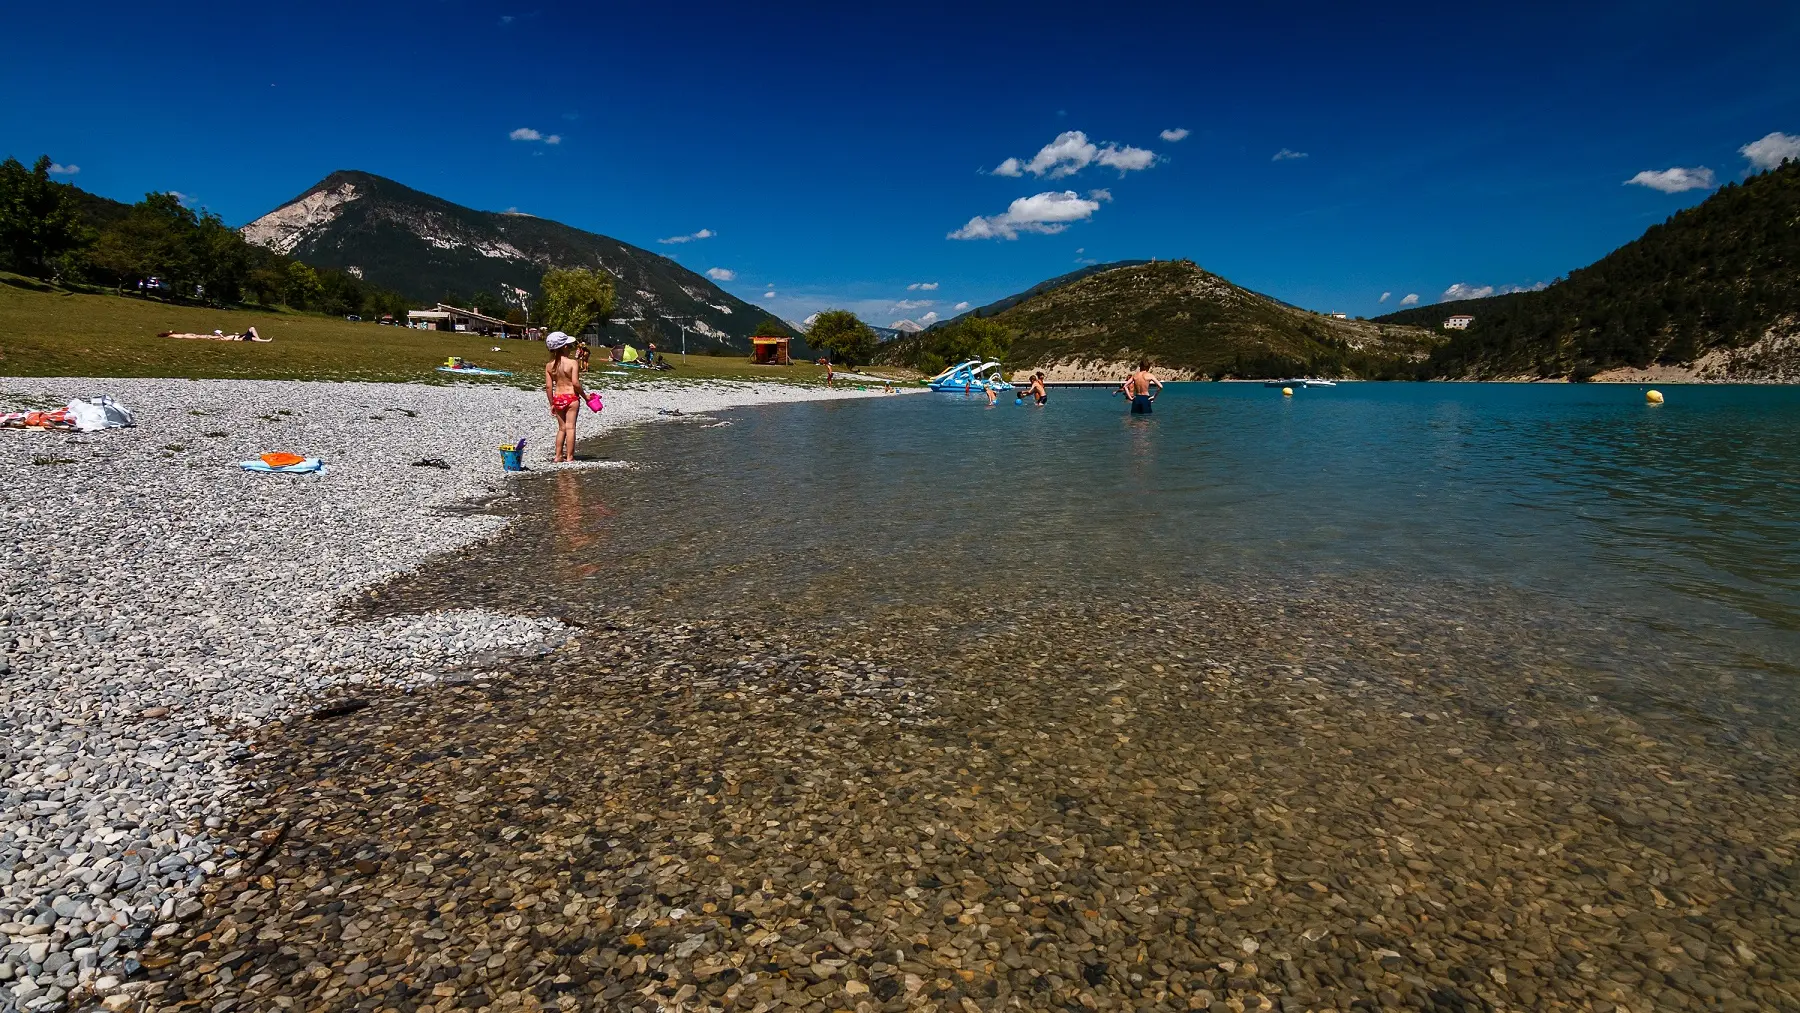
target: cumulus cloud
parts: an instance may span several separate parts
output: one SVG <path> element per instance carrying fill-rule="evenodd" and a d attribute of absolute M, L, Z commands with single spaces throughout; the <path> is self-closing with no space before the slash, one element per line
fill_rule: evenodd
<path fill-rule="evenodd" d="M 1499 286 L 1487 285 L 1478 286 L 1459 282 L 1446 289 L 1440 301 L 1445 302 L 1484 298 L 1492 296 L 1542 290 L 1548 287 L 1548 282 L 1540 281 L 1533 284 L 1524 286 L 1513 284 Z"/>
<path fill-rule="evenodd" d="M 763 293 L 763 298 L 768 299 L 776 298 L 777 294 L 775 290 L 770 290 Z"/>
<path fill-rule="evenodd" d="M 1458 282 L 1452 285 L 1444 291 L 1439 301 L 1446 302 L 1490 297 L 1496 293 L 1493 285 L 1476 286 Z"/>
<path fill-rule="evenodd" d="M 1109 188 L 1097 188 L 1088 191 L 1087 195 L 1088 199 L 1103 202 L 1111 202 L 1114 198 Z"/>
<path fill-rule="evenodd" d="M 508 136 L 512 141 L 539 142 L 550 145 L 559 145 L 562 139 L 559 134 L 550 134 L 546 135 L 535 129 L 527 127 L 523 127 L 512 130 Z"/>
<path fill-rule="evenodd" d="M 664 238 L 657 240 L 662 244 L 680 244 L 710 238 L 717 234 L 711 230 L 704 228 L 695 233 Z"/>
<path fill-rule="evenodd" d="M 1287 160 L 1291 160 L 1304 159 L 1309 157 L 1308 153 L 1294 150 L 1284 147 L 1273 155 L 1271 161 L 1276 162 Z"/>
<path fill-rule="evenodd" d="M 1419 301 L 1419 295 L 1415 293 L 1409 293 L 1400 300 L 1400 305 L 1405 306 L 1416 305 Z"/>
<path fill-rule="evenodd" d="M 1014 200 L 1004 212 L 990 216 L 975 216 L 963 227 L 948 234 L 947 238 L 964 240 L 987 239 L 1016 240 L 1020 233 L 1053 234 L 1062 231 L 1072 223 L 1089 219 L 1100 207 L 1100 201 L 1082 198 L 1073 191 L 1049 191 Z"/>
<path fill-rule="evenodd" d="M 889 312 L 903 312 L 935 305 L 935 300 L 900 300 L 893 303 Z"/>
<path fill-rule="evenodd" d="M 192 206 L 194 200 L 193 196 L 176 190 L 171 190 L 166 193 L 176 198 L 179 203 L 185 206 Z"/>
<path fill-rule="evenodd" d="M 710 278 L 716 281 L 722 281 L 726 282 L 736 280 L 736 275 L 734 270 L 719 267 L 714 267 L 708 269 L 705 273 Z"/>
<path fill-rule="evenodd" d="M 922 283 L 912 283 L 907 286 L 907 291 L 936 291 L 941 284 L 937 282 Z"/>
<path fill-rule="evenodd" d="M 1380 296 L 1377 303 L 1384 303 L 1391 297 L 1391 292 L 1385 290 Z"/>
<path fill-rule="evenodd" d="M 1164 141 L 1172 143 L 1178 142 L 1189 136 L 1190 132 L 1187 128 L 1173 128 L 1160 131 L 1160 136 Z"/>
<path fill-rule="evenodd" d="M 1710 189 L 1716 184 L 1713 172 L 1707 167 L 1684 168 L 1673 167 L 1662 171 L 1642 171 L 1625 181 L 1623 185 L 1640 185 L 1666 193 L 1676 193 L 1698 189 Z"/>
<path fill-rule="evenodd" d="M 1764 170 L 1776 168 L 1786 159 L 1800 160 L 1800 135 L 1792 135 L 1777 131 L 1768 134 L 1758 140 L 1745 145 L 1739 149 L 1755 169 Z"/>
<path fill-rule="evenodd" d="M 929 326 L 939 319 L 939 314 L 934 311 L 931 311 L 918 318 L 918 323 L 925 326 Z"/>
<path fill-rule="evenodd" d="M 968 301 L 960 301 L 954 305 L 953 310 L 958 311 L 965 311 L 969 309 L 971 305 Z"/>
<path fill-rule="evenodd" d="M 59 163 L 52 163 L 48 170 L 49 173 L 55 175 L 74 175 L 79 173 L 80 169 L 79 165 L 71 164 L 66 165 Z"/>
<path fill-rule="evenodd" d="M 1093 144 L 1082 130 L 1064 132 L 1026 161 L 1010 156 L 992 171 L 996 175 L 1016 177 L 1029 173 L 1035 176 L 1056 179 L 1074 175 L 1091 165 L 1096 164 L 1116 169 L 1123 175 L 1128 172 L 1145 169 L 1155 164 L 1157 156 L 1149 150 L 1107 142 L 1103 145 Z"/>

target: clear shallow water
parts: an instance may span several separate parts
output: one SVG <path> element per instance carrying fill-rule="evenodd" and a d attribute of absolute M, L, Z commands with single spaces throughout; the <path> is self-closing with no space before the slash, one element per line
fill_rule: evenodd
<path fill-rule="evenodd" d="M 394 589 L 382 609 L 494 600 L 581 617 L 622 603 L 674 618 L 747 614 L 772 623 L 842 619 L 849 628 L 877 613 L 987 599 L 1071 611 L 1137 601 L 1285 599 L 1370 628 L 1411 624 L 1401 638 L 1449 643 L 1454 678 L 1483 686 L 1553 660 L 1570 678 L 1640 714 L 1735 722 L 1745 715 L 1784 734 L 1793 731 L 1800 638 L 1800 389 L 1769 387 L 1672 387 L 1665 405 L 1646 406 L 1641 387 L 1607 385 L 1351 384 L 1282 396 L 1257 384 L 1189 384 L 1169 388 L 1150 419 L 1130 417 L 1107 391 L 1055 389 L 1047 409 L 929 394 L 736 410 L 728 428 L 703 419 L 630 428 L 588 444 L 584 453 L 629 462 L 632 468 L 569 472 L 519 483 L 526 518 L 493 547 L 440 565 Z M 1302 642 L 1310 630 L 1273 623 L 1268 636 Z M 1109 636 L 1099 628 L 1058 630 L 1051 636 Z"/>
<path fill-rule="evenodd" d="M 1257 384 L 1171 386 L 1149 419 L 1129 417 L 1106 391 L 1057 389 L 1045 410 L 928 395 L 735 412 L 732 428 L 666 425 L 633 429 L 593 449 L 640 465 L 639 470 L 553 478 L 565 515 L 557 529 L 604 553 L 607 567 L 656 571 L 664 588 L 706 596 L 705 580 L 724 581 L 719 593 L 747 591 L 717 572 L 761 559 L 756 585 L 787 592 L 848 566 L 871 575 L 865 594 L 904 595 L 972 569 L 1016 571 L 1019 579 L 1121 589 L 1141 573 L 1164 583 L 1278 575 L 1474 585 L 1498 584 L 1542 595 L 1572 610 L 1634 620 L 1784 666 L 1800 662 L 1800 390 L 1772 387 L 1678 387 L 1663 406 L 1645 406 L 1641 387 L 1603 385 L 1351 384 L 1282 396 Z"/>

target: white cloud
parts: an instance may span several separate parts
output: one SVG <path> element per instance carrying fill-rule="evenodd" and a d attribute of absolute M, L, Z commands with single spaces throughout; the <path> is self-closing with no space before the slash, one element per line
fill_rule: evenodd
<path fill-rule="evenodd" d="M 710 238 L 717 234 L 711 230 L 704 228 L 695 233 L 660 239 L 657 241 L 662 244 L 680 244 Z"/>
<path fill-rule="evenodd" d="M 1189 136 L 1190 132 L 1187 128 L 1173 128 L 1160 131 L 1160 136 L 1164 141 L 1172 143 L 1178 142 Z"/>
<path fill-rule="evenodd" d="M 1114 198 L 1109 188 L 1097 188 L 1088 191 L 1087 195 L 1088 199 L 1103 202 L 1111 202 Z"/>
<path fill-rule="evenodd" d="M 948 234 L 949 239 L 997 239 L 1016 240 L 1020 233 L 1053 234 L 1063 231 L 1071 223 L 1089 219 L 1100 208 L 1100 202 L 1082 198 L 1073 191 L 1048 191 L 1029 197 L 1018 198 L 1011 203 L 1006 211 L 996 215 L 974 217 L 965 226 Z"/>
<path fill-rule="evenodd" d="M 1391 297 L 1391 292 L 1385 290 L 1380 296 L 1377 303 L 1384 303 Z"/>
<path fill-rule="evenodd" d="M 770 290 L 763 293 L 763 298 L 768 299 L 776 298 L 777 294 L 774 290 Z"/>
<path fill-rule="evenodd" d="M 890 312 L 903 312 L 935 305 L 935 300 L 899 300 L 891 305 Z"/>
<path fill-rule="evenodd" d="M 1755 169 L 1764 170 L 1776 168 L 1786 159 L 1800 160 L 1800 136 L 1775 131 L 1758 140 L 1745 145 L 1739 149 Z"/>
<path fill-rule="evenodd" d="M 1278 162 L 1278 161 L 1304 159 L 1309 157 L 1309 153 L 1297 151 L 1284 147 L 1273 155 L 1271 161 Z"/>
<path fill-rule="evenodd" d="M 920 324 L 928 327 L 939 319 L 939 314 L 934 311 L 930 311 L 917 319 Z"/>
<path fill-rule="evenodd" d="M 1127 146 L 1119 149 L 1109 145 L 1101 149 L 1096 159 L 1098 164 L 1119 170 L 1121 176 L 1130 171 L 1146 169 L 1155 164 L 1157 156 L 1151 150 Z"/>
<path fill-rule="evenodd" d="M 1111 142 L 1096 146 L 1081 130 L 1065 132 L 1039 150 L 1028 162 L 1009 157 L 993 170 L 993 174 L 1014 177 L 1029 173 L 1035 176 L 1057 179 L 1075 175 L 1093 163 L 1120 170 L 1121 176 L 1127 172 L 1145 169 L 1155 164 L 1157 155 L 1146 149 L 1117 145 Z"/>
<path fill-rule="evenodd" d="M 1495 294 L 1495 289 L 1492 285 L 1476 286 L 1458 282 L 1447 288 L 1439 300 L 1445 302 L 1489 297 Z"/>
<path fill-rule="evenodd" d="M 65 165 L 58 163 L 52 163 L 48 170 L 49 173 L 55 175 L 73 175 L 79 173 L 81 167 L 73 164 Z"/>
<path fill-rule="evenodd" d="M 728 282 L 736 279 L 736 274 L 733 270 L 720 267 L 714 267 L 708 269 L 705 273 L 710 278 L 716 281 L 721 281 Z"/>
<path fill-rule="evenodd" d="M 561 143 L 562 138 L 557 134 L 552 134 L 544 137 L 544 143 L 550 145 L 557 145 Z"/>
<path fill-rule="evenodd" d="M 188 206 L 192 206 L 194 200 L 193 196 L 176 190 L 171 190 L 166 193 L 176 198 L 181 205 Z"/>
<path fill-rule="evenodd" d="M 912 283 L 907 286 L 907 291 L 935 291 L 940 287 L 940 283 L 936 282 L 928 283 Z"/>
<path fill-rule="evenodd" d="M 499 19 L 501 25 L 509 25 L 513 23 L 515 19 L 515 16 L 509 15 L 502 15 Z"/>
<path fill-rule="evenodd" d="M 1674 167 L 1661 171 L 1641 171 L 1623 185 L 1640 185 L 1666 193 L 1677 193 L 1691 190 L 1712 188 L 1715 184 L 1714 173 L 1707 167 L 1689 168 Z"/>
<path fill-rule="evenodd" d="M 968 301 L 960 301 L 954 305 L 953 310 L 958 311 L 966 311 L 972 306 Z"/>
<path fill-rule="evenodd" d="M 1409 293 L 1400 300 L 1400 305 L 1405 306 L 1416 305 L 1419 301 L 1419 295 L 1415 293 Z"/>
<path fill-rule="evenodd" d="M 543 136 L 538 130 L 526 127 L 522 127 L 512 130 L 509 135 L 509 139 L 517 141 L 537 141 L 541 140 Z"/>

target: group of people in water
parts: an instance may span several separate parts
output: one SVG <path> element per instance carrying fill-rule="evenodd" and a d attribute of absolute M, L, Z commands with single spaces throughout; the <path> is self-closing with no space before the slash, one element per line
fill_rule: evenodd
<path fill-rule="evenodd" d="M 550 410 L 558 425 L 555 452 L 556 462 L 573 461 L 576 438 L 576 422 L 581 405 L 592 402 L 581 381 L 581 375 L 588 367 L 590 353 L 586 343 L 557 330 L 545 338 L 550 357 L 545 369 L 545 392 Z M 1140 359 L 1136 369 L 1122 383 L 1118 391 L 1128 399 L 1131 414 L 1151 414 L 1153 401 L 1164 385 L 1152 372 L 1147 359 Z M 1015 393 L 1015 404 L 1022 404 L 1028 396 L 1036 406 L 1047 406 L 1048 394 L 1045 373 L 1041 370 L 1032 373 L 1027 388 Z M 986 398 L 990 406 L 998 401 L 993 387 L 985 387 Z M 827 364 L 827 383 L 835 377 Z"/>
<path fill-rule="evenodd" d="M 1164 383 L 1151 371 L 1148 359 L 1141 359 L 1136 369 L 1124 380 L 1116 393 L 1126 396 L 1132 414 L 1151 414 L 1153 402 L 1162 389 Z M 1040 370 L 1033 373 L 1025 390 L 1015 390 L 1015 404 L 1022 404 L 1029 396 L 1037 406 L 1046 406 L 1048 399 L 1045 374 Z M 988 404 L 996 403 L 996 393 L 990 387 L 987 391 Z"/>

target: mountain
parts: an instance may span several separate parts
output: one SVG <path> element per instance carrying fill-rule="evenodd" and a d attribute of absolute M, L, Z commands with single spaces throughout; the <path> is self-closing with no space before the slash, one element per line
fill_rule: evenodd
<path fill-rule="evenodd" d="M 1637 371 L 1654 369 L 1673 378 L 1800 381 L 1800 161 L 1790 161 L 1735 185 L 1728 183 L 1701 204 L 1678 213 L 1602 259 L 1541 290 L 1417 308 L 1376 318 L 1383 323 L 1440 328 L 1450 314 L 1470 314 L 1475 320 L 1430 356 L 1430 375 L 1470 379 L 1572 376 L 1579 379 L 1610 369 Z"/>
<path fill-rule="evenodd" d="M 713 282 L 670 259 L 608 237 L 522 213 L 475 211 L 366 172 L 339 171 L 280 207 L 246 225 L 241 232 L 250 241 L 317 266 L 342 269 L 428 305 L 450 293 L 498 293 L 515 305 L 520 291 L 535 293 L 546 269 L 601 266 L 616 278 L 616 301 L 611 333 L 676 346 L 680 339 L 677 317 L 687 324 L 690 350 L 721 346 L 747 351 L 749 336 L 768 313 L 720 289 Z"/>
<path fill-rule="evenodd" d="M 932 328 L 947 327 L 967 317 L 991 317 L 1031 297 L 1069 284 L 1091 275 L 1121 267 L 1133 266 L 1150 263 L 1144 260 L 1123 260 L 1102 264 L 1092 265 L 1041 282 L 1027 290 L 975 308 L 957 316 L 933 323 Z"/>
<path fill-rule="evenodd" d="M 996 312 L 975 311 L 1015 333 L 1007 363 L 1022 368 L 1046 368 L 1056 377 L 1113 377 L 1121 364 L 1144 356 L 1172 375 L 1258 377 L 1302 374 L 1374 377 L 1407 376 L 1441 338 L 1422 328 L 1337 319 L 1301 309 L 1240 287 L 1185 260 L 1102 265 L 1036 286 Z M 897 342 L 884 357 L 900 361 L 944 333 L 937 328 Z"/>

